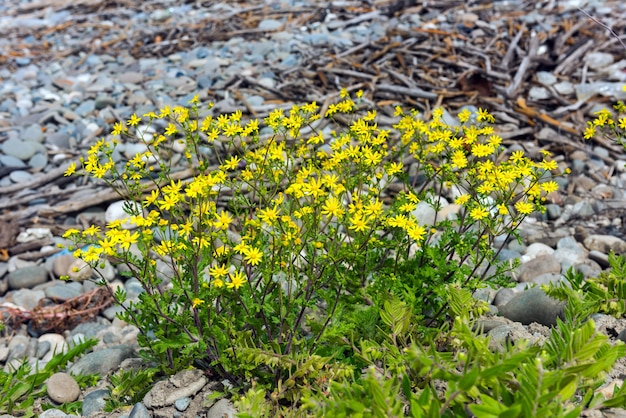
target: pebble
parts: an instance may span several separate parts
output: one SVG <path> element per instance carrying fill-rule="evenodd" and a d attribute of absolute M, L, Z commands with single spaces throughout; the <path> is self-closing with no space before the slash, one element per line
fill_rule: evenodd
<path fill-rule="evenodd" d="M 552 326 L 556 324 L 556 319 L 559 318 L 563 319 L 563 312 L 564 306 L 563 302 L 558 301 L 547 296 L 545 292 L 539 287 L 533 287 L 515 295 L 510 301 L 505 304 L 498 307 L 500 314 L 506 318 L 525 325 L 535 322 L 547 326 Z"/>
<path fill-rule="evenodd" d="M 127 345 L 120 345 L 118 346 L 110 347 L 97 351 L 86 354 L 73 364 L 69 369 L 69 373 L 73 375 L 95 374 L 104 375 L 116 369 L 123 360 L 130 357 L 134 354 L 134 348 Z"/>
<path fill-rule="evenodd" d="M 46 387 L 47 387 L 47 393 L 51 400 L 58 404 L 61 404 L 75 401 L 79 398 L 81 391 L 75 379 L 70 375 L 66 373 L 59 373 L 54 374 L 48 379 Z"/>
<path fill-rule="evenodd" d="M 33 265 L 20 268 L 9 273 L 8 276 L 8 282 L 9 288 L 14 289 L 32 288 L 47 281 L 48 277 L 48 273 L 44 266 L 37 265 Z"/>
<path fill-rule="evenodd" d="M 98 389 L 90 392 L 85 395 L 83 399 L 83 404 L 82 406 L 81 415 L 85 417 L 89 417 L 93 414 L 97 413 L 103 410 L 106 404 L 106 401 L 110 395 L 108 390 L 104 389 Z"/>

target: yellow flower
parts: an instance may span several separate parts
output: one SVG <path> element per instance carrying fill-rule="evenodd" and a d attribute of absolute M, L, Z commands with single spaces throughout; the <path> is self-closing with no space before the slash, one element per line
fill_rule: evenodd
<path fill-rule="evenodd" d="M 68 238 L 76 234 L 80 234 L 80 232 L 79 230 L 74 228 L 69 228 L 71 229 L 66 230 L 62 236 L 64 238 Z"/>
<path fill-rule="evenodd" d="M 585 130 L 583 136 L 584 139 L 589 139 L 594 137 L 596 132 L 595 133 L 595 128 L 594 126 L 590 124 Z"/>
<path fill-rule="evenodd" d="M 170 136 L 177 133 L 178 132 L 176 126 L 174 125 L 175 124 L 169 123 L 164 133 L 169 136 Z"/>
<path fill-rule="evenodd" d="M 268 208 L 263 210 L 259 210 L 258 213 L 258 219 L 270 226 L 274 224 L 278 218 L 279 211 L 277 207 L 273 207 L 275 208 Z"/>
<path fill-rule="evenodd" d="M 224 162 L 223 166 L 228 170 L 235 170 L 238 166 L 238 165 L 241 160 L 238 156 L 232 156 L 232 157 Z"/>
<path fill-rule="evenodd" d="M 454 167 L 461 169 L 466 167 L 468 163 L 467 159 L 463 150 L 456 150 L 452 155 L 451 161 Z"/>
<path fill-rule="evenodd" d="M 558 190 L 559 186 L 558 185 L 555 181 L 548 181 L 540 184 L 540 186 L 543 191 L 547 193 L 551 193 Z"/>
<path fill-rule="evenodd" d="M 246 278 L 244 274 L 242 272 L 238 271 L 233 273 L 229 273 L 230 281 L 230 282 L 226 284 L 226 288 L 232 289 L 230 288 L 238 289 L 246 282 Z"/>
<path fill-rule="evenodd" d="M 204 302 L 204 301 L 196 297 L 197 298 L 193 298 L 191 302 L 192 304 L 192 308 L 196 308 L 198 306 L 203 304 Z"/>
<path fill-rule="evenodd" d="M 409 237 L 415 241 L 422 241 L 426 233 L 426 229 L 419 225 L 412 225 L 411 227 L 407 228 L 406 232 Z"/>
<path fill-rule="evenodd" d="M 401 173 L 403 169 L 403 163 L 401 162 L 394 162 L 387 165 L 386 169 L 386 173 L 390 176 L 391 176 L 397 173 Z"/>
<path fill-rule="evenodd" d="M 89 236 L 93 236 L 97 235 L 100 231 L 100 227 L 99 226 L 91 225 L 91 226 L 82 232 L 82 234 L 84 237 Z"/>
<path fill-rule="evenodd" d="M 515 204 L 515 207 L 519 213 L 526 215 L 532 213 L 534 210 L 534 206 L 533 204 L 529 202 L 519 201 L 519 202 Z"/>
<path fill-rule="evenodd" d="M 358 214 L 355 214 L 350 220 L 351 225 L 349 227 L 350 230 L 353 230 L 357 232 L 365 231 L 368 227 L 367 222 L 368 221 L 364 219 L 362 215 Z"/>
<path fill-rule="evenodd" d="M 64 173 L 64 176 L 70 176 L 75 173 L 76 169 L 76 163 L 72 162 L 74 163 L 69 164 L 68 168 L 67 169 Z"/>
<path fill-rule="evenodd" d="M 209 268 L 209 274 L 214 278 L 222 278 L 229 274 L 229 268 L 222 264 L 223 265 L 217 265 Z"/>
<path fill-rule="evenodd" d="M 466 123 L 470 118 L 472 114 L 471 111 L 466 108 L 465 108 L 457 115 L 458 119 L 461 123 Z"/>
<path fill-rule="evenodd" d="M 139 234 L 136 230 L 135 232 L 131 234 L 129 230 L 124 230 L 124 232 L 120 238 L 120 248 L 127 250 L 129 250 L 131 244 L 136 243 L 139 237 Z"/>
<path fill-rule="evenodd" d="M 489 213 L 487 209 L 479 206 L 471 210 L 469 215 L 472 219 L 477 220 L 481 220 L 487 217 L 488 217 Z"/>
<path fill-rule="evenodd" d="M 234 219 L 230 216 L 231 215 L 223 210 L 217 215 L 216 219 L 213 224 L 214 227 L 219 230 L 224 230 L 228 229 L 229 225 L 233 220 Z"/>
<path fill-rule="evenodd" d="M 224 281 L 218 278 L 216 279 L 214 279 L 212 283 L 216 288 L 220 288 L 224 286 Z"/>
<path fill-rule="evenodd" d="M 127 122 L 127 125 L 132 126 L 137 126 L 137 124 L 142 120 L 134 113 L 133 113 L 130 118 Z"/>
<path fill-rule="evenodd" d="M 322 206 L 321 214 L 326 216 L 330 218 L 330 217 L 335 216 L 333 217 L 340 218 L 345 212 L 345 211 L 340 201 L 336 198 L 331 196 L 327 199 Z"/>
<path fill-rule="evenodd" d="M 457 205 L 463 205 L 467 203 L 470 199 L 470 195 L 466 194 L 464 194 L 456 198 L 454 203 Z"/>
<path fill-rule="evenodd" d="M 258 249 L 254 247 L 249 247 L 245 253 L 245 261 L 250 264 L 254 266 L 260 263 L 261 259 L 262 259 L 263 253 Z"/>
<path fill-rule="evenodd" d="M 119 135 L 126 132 L 126 129 L 124 125 L 120 122 L 116 122 L 113 127 L 113 129 L 111 133 L 113 135 Z"/>

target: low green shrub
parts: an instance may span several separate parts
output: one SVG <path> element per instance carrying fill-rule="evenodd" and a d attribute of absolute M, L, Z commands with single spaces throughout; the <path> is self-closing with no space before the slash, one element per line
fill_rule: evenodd
<path fill-rule="evenodd" d="M 74 242 L 73 252 L 97 270 L 106 258 L 118 264 L 125 275 L 137 279 L 145 291 L 131 301 L 121 289 L 114 296 L 124 309 L 119 318 L 139 327 L 142 355 L 169 374 L 193 365 L 209 369 L 235 384 L 234 396 L 242 413 L 250 415 L 325 414 L 375 416 L 456 414 L 472 411 L 507 415 L 546 411 L 557 414 L 578 411 L 574 393 L 587 393 L 599 382 L 600 371 L 592 376 L 557 365 L 556 354 L 536 347 L 512 347 L 503 353 L 489 352 L 486 339 L 472 331 L 472 320 L 488 310 L 469 296 L 479 287 L 507 285 L 506 265 L 497 263 L 498 243 L 517 238 L 517 229 L 527 214 L 544 210 L 544 197 L 558 188 L 552 177 L 559 167 L 545 150 L 540 161 L 533 161 L 518 150 L 506 155 L 487 111 L 461 112 L 455 125 L 445 124 L 442 109 L 435 109 L 430 120 L 396 109 L 397 122 L 390 131 L 377 127 L 375 110 L 363 110 L 360 91 L 354 100 L 345 91 L 323 116 L 315 103 L 275 110 L 263 121 L 243 121 L 241 112 L 215 116 L 192 100 L 189 107 L 166 108 L 116 124 L 112 134 L 139 140 L 146 148 L 129 161 L 116 163 L 113 157 L 117 141 L 99 140 L 89 151 L 79 171 L 112 186 L 126 202 L 127 219 L 110 222 L 104 230 L 95 225 L 83 231 L 69 229 L 64 236 Z M 579 367 L 592 356 L 605 370 L 610 360 L 623 353 L 589 330 L 587 324 L 561 324 L 559 328 L 585 334 L 583 340 L 570 343 L 564 335 L 552 336 L 561 343 L 573 345 L 568 367 Z M 177 154 L 181 152 L 186 171 L 174 171 Z M 439 195 L 452 196 L 455 205 L 445 209 Z M 343 130 L 325 127 L 324 123 L 346 121 Z M 519 387 L 522 381 L 533 394 L 518 390 L 509 395 L 503 393 Z"/>

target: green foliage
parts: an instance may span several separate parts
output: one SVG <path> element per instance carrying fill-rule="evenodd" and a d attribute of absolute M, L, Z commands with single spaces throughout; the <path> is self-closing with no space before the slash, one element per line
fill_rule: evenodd
<path fill-rule="evenodd" d="M 565 281 L 545 288 L 548 295 L 560 300 L 567 300 L 571 308 L 565 311 L 571 321 L 583 321 L 593 313 L 602 313 L 621 318 L 626 312 L 626 258 L 610 252 L 609 257 L 610 269 L 603 271 L 599 277 L 585 280 L 582 274 L 571 269 L 566 274 Z"/>
<path fill-rule="evenodd" d="M 125 406 L 129 406 L 142 401 L 144 397 L 150 389 L 154 376 L 157 372 L 157 369 L 150 369 L 127 370 L 120 369 L 114 374 L 109 377 L 109 395 L 106 401 L 104 411 L 111 412 Z"/>
<path fill-rule="evenodd" d="M 97 141 L 82 162 L 82 172 L 111 186 L 126 200 L 127 226 L 120 219 L 102 228 L 70 229 L 63 235 L 74 243 L 75 254 L 96 269 L 106 257 L 124 266 L 125 275 L 139 280 L 144 292 L 132 301 L 121 291 L 113 295 L 124 310 L 119 317 L 139 327 L 142 355 L 168 375 L 194 365 L 208 367 L 246 393 L 238 400 L 244 414 L 285 414 L 285 408 L 321 406 L 325 414 L 373 416 L 463 414 L 472 403 L 493 398 L 513 408 L 507 413 L 536 409 L 537 398 L 517 407 L 515 395 L 505 395 L 493 371 L 504 360 L 504 373 L 534 382 L 537 371 L 525 363 L 538 352 L 518 346 L 507 355 L 488 352 L 488 341 L 471 331 L 471 321 L 485 312 L 485 306 L 470 297 L 474 289 L 505 284 L 504 266 L 497 263 L 496 237 L 515 238 L 518 225 L 530 212 L 543 210 L 543 197 L 559 187 L 548 176 L 558 168 L 547 152 L 536 162 L 517 151 L 508 156 L 492 126 L 494 119 L 486 110 L 460 112 L 458 126 L 445 124 L 442 109 L 435 109 L 429 120 L 396 108 L 397 122 L 391 131 L 377 127 L 375 111 L 357 113 L 362 91 L 355 102 L 344 89 L 340 100 L 321 115 L 316 103 L 272 111 L 263 121 L 242 121 L 242 112 L 215 116 L 194 98 L 188 107 L 170 107 L 115 123 L 112 135 L 137 138 L 147 149 L 127 162 L 116 163 L 113 157 L 117 141 Z M 153 376 L 122 373 L 113 377 L 111 408 L 136 398 Z M 173 143 L 182 144 L 188 179 L 182 182 L 172 168 Z M 321 118 L 331 123 L 341 114 L 351 115 L 344 131 L 318 131 Z M 458 210 L 445 216 L 438 196 L 444 192 L 454 196 Z M 426 205 L 436 213 L 429 223 L 415 215 L 419 205 Z M 154 134 L 138 127 L 140 122 L 166 128 Z M 420 184 L 404 167 L 407 161 L 425 181 Z M 443 396 L 435 386 L 435 381 L 447 382 Z M 270 406 L 261 404 L 264 390 Z M 554 385 L 540 389 L 550 394 Z M 331 394 L 325 402 L 316 397 Z"/>
<path fill-rule="evenodd" d="M 98 343 L 97 339 L 90 339 L 72 346 L 66 353 L 56 353 L 42 369 L 33 369 L 29 363 L 24 361 L 15 369 L 9 372 L 0 370 L 0 414 L 18 414 L 25 417 L 32 417 L 36 415 L 33 409 L 35 399 L 45 396 L 46 391 L 45 386 L 46 380 L 55 373 L 66 370 L 67 364 L 85 353 Z M 83 385 L 88 382 L 93 382 L 94 376 L 77 377 L 78 383 Z M 76 404 L 64 406 L 69 410 L 75 410 Z"/>
<path fill-rule="evenodd" d="M 607 337 L 596 332 L 593 320 L 571 325 L 560 321 L 543 347 L 520 343 L 508 346 L 502 352 L 495 352 L 489 348 L 489 338 L 472 331 L 472 310 L 469 292 L 463 289 L 450 288 L 451 315 L 456 317 L 450 329 L 441 329 L 438 339 L 398 346 L 391 341 L 410 340 L 407 335 L 397 335 L 384 344 L 378 346 L 369 342 L 362 345 L 363 358 L 371 363 L 367 375 L 349 382 L 331 384 L 329 394 L 316 394 L 307 397 L 303 407 L 317 416 L 377 416 L 448 417 L 465 416 L 470 412 L 479 417 L 535 417 L 539 416 L 576 417 L 587 405 L 596 408 L 625 406 L 626 391 L 620 388 L 612 399 L 605 400 L 594 391 L 604 383 L 606 374 L 620 357 L 626 355 L 625 344 L 610 345 Z M 397 303 L 395 309 L 388 307 L 384 322 L 392 336 L 403 327 L 398 327 L 407 312 Z"/>

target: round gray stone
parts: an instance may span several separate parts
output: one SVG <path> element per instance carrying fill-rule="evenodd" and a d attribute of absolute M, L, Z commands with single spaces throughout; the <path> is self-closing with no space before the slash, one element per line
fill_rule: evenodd
<path fill-rule="evenodd" d="M 4 154 L 12 156 L 24 161 L 28 160 L 37 152 L 38 148 L 35 142 L 30 142 L 12 138 L 4 142 L 2 146 L 2 151 Z"/>
<path fill-rule="evenodd" d="M 80 395 L 80 389 L 75 379 L 67 373 L 55 373 L 48 379 L 47 386 L 47 393 L 51 400 L 59 404 L 76 401 Z"/>
<path fill-rule="evenodd" d="M 527 325 L 534 322 L 548 326 L 552 326 L 556 324 L 556 319 L 559 318 L 563 319 L 564 311 L 564 302 L 559 301 L 549 297 L 540 287 L 533 287 L 516 295 L 506 304 L 498 307 L 501 315 L 510 320 Z"/>
<path fill-rule="evenodd" d="M 75 364 L 71 366 L 69 372 L 74 375 L 93 374 L 105 375 L 111 371 L 115 370 L 124 359 L 131 357 L 134 353 L 134 349 L 128 345 L 122 345 L 114 347 L 107 348 L 95 352 L 89 353 L 80 358 Z"/>
<path fill-rule="evenodd" d="M 48 273 L 44 266 L 37 265 L 32 266 L 28 266 L 20 268 L 8 274 L 8 282 L 11 289 L 31 288 L 37 285 L 45 283 L 48 278 Z"/>

